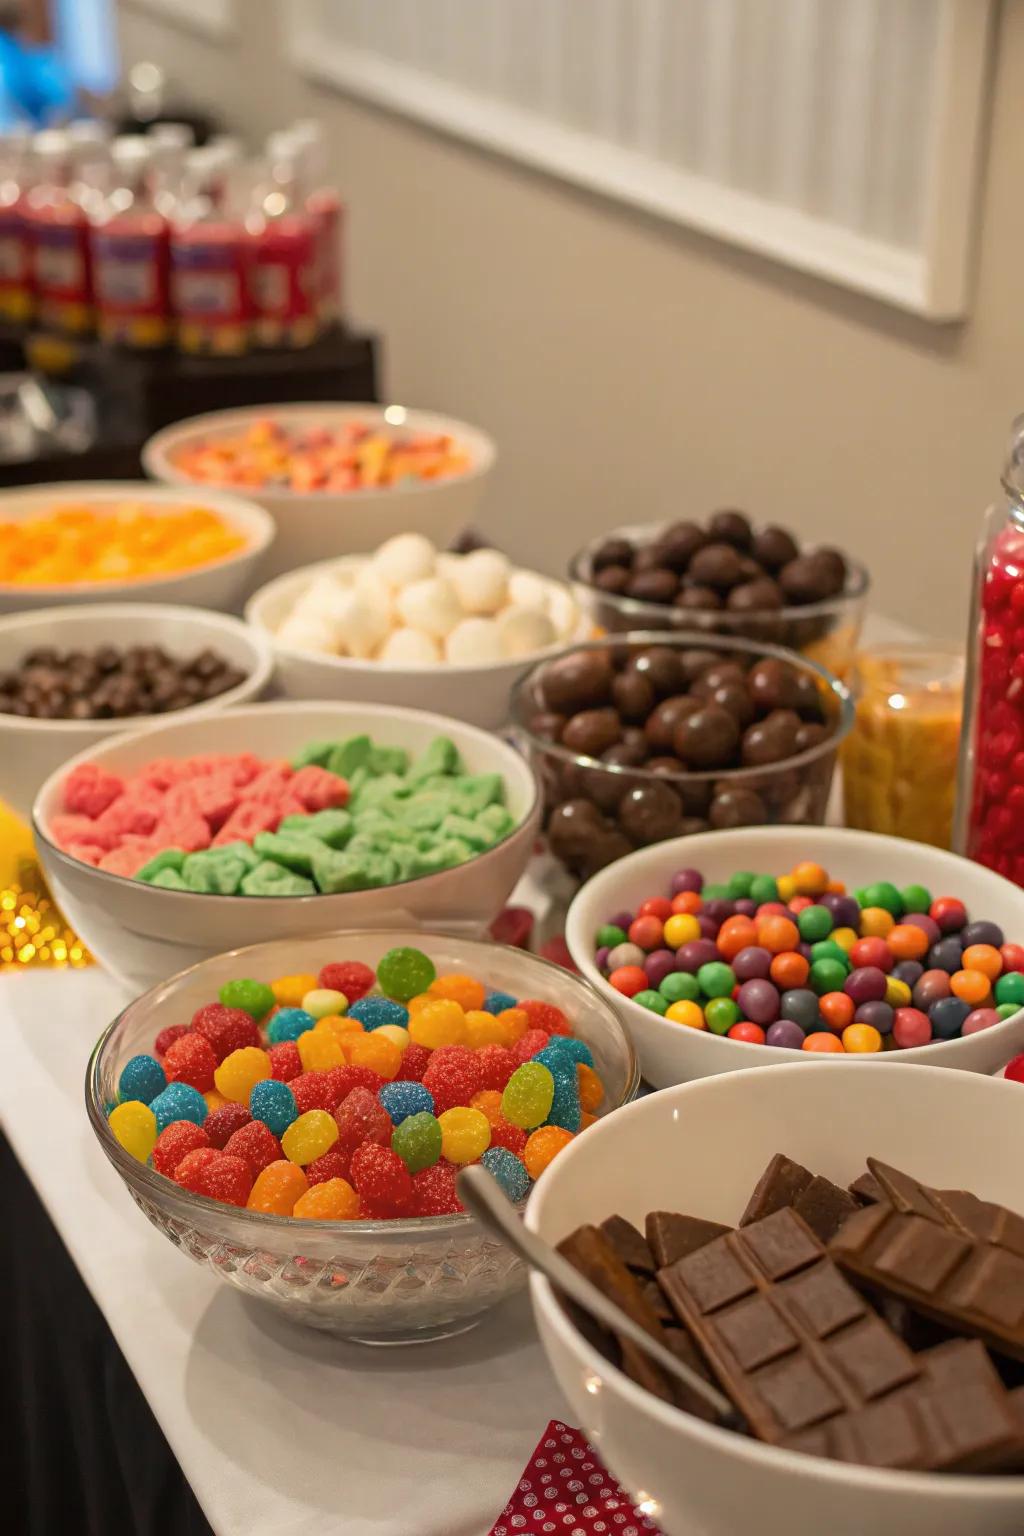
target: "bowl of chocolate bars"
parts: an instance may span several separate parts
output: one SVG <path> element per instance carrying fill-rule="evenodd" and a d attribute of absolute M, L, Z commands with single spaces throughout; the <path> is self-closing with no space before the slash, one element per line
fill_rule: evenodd
<path fill-rule="evenodd" d="M 729 1399 L 733 1411 L 727 1422 L 640 1351 L 567 1304 L 542 1276 L 531 1277 L 532 1300 L 541 1338 L 562 1390 L 607 1464 L 665 1536 L 1018 1536 L 1024 1527 L 1024 1091 L 1015 1081 L 884 1062 L 868 1075 L 825 1061 L 812 1077 L 790 1064 L 766 1074 L 750 1069 L 672 1087 L 623 1108 L 564 1151 L 530 1199 L 525 1220 L 630 1316 Z"/>

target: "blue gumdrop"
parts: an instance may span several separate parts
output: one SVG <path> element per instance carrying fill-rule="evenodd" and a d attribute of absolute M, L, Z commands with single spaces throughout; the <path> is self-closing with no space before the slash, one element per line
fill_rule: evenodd
<path fill-rule="evenodd" d="M 549 1045 L 544 1049 L 557 1050 L 571 1059 L 577 1064 L 582 1063 L 593 1069 L 594 1065 L 593 1054 L 589 1046 L 582 1040 L 573 1036 L 555 1034 L 550 1037 Z"/>
<path fill-rule="evenodd" d="M 554 1080 L 554 1092 L 551 1108 L 545 1124 L 558 1126 L 575 1133 L 581 1129 L 581 1105 L 576 1061 L 558 1045 L 550 1044 L 531 1058 L 549 1068 Z"/>
<path fill-rule="evenodd" d="M 481 1163 L 493 1176 L 509 1199 L 515 1203 L 522 1201 L 530 1190 L 531 1180 L 521 1159 L 509 1150 L 502 1147 L 490 1147 L 482 1154 Z"/>
<path fill-rule="evenodd" d="M 297 1007 L 281 1008 L 270 1020 L 267 1030 L 269 1043 L 276 1044 L 297 1040 L 301 1035 L 314 1027 L 316 1021 L 306 1010 Z"/>
<path fill-rule="evenodd" d="M 172 1082 L 151 1102 L 150 1107 L 156 1117 L 158 1133 L 162 1132 L 168 1125 L 176 1121 L 187 1120 L 199 1125 L 204 1123 L 208 1113 L 208 1107 L 203 1094 L 193 1087 L 181 1082 Z"/>
<path fill-rule="evenodd" d="M 384 1025 L 397 1025 L 401 1027 L 407 1027 L 409 1020 L 409 1012 L 405 1006 L 391 999 L 380 996 L 366 996 L 356 1001 L 349 1007 L 348 1016 L 357 1020 L 362 1024 L 365 1031 L 372 1031 Z"/>
<path fill-rule="evenodd" d="M 118 1102 L 137 1100 L 149 1105 L 167 1086 L 166 1072 L 155 1057 L 145 1054 L 133 1056 L 125 1065 L 118 1080 Z"/>
<path fill-rule="evenodd" d="M 292 1089 L 284 1082 L 271 1078 L 258 1081 L 251 1090 L 248 1107 L 253 1119 L 262 1121 L 274 1135 L 280 1137 L 298 1116 L 298 1110 Z"/>
<path fill-rule="evenodd" d="M 483 1005 L 483 1010 L 495 1016 L 517 1005 L 517 999 L 512 995 L 502 991 L 491 991 L 485 998 Z"/>
<path fill-rule="evenodd" d="M 389 1116 L 395 1127 L 411 1116 L 422 1113 L 433 1115 L 435 1107 L 432 1094 L 421 1082 L 415 1081 L 400 1080 L 386 1083 L 378 1090 L 378 1100 Z"/>

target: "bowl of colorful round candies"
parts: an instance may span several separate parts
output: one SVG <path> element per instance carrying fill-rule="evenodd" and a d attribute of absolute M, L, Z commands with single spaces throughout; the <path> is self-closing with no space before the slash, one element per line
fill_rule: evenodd
<path fill-rule="evenodd" d="M 658 1087 L 723 1071 L 831 1056 L 868 1061 L 881 1057 L 993 1073 L 1024 1047 L 1024 892 L 987 869 L 928 845 L 846 830 L 778 827 L 699 835 L 645 849 L 599 873 L 580 890 L 569 911 L 565 936 L 575 964 L 617 1005 L 636 1045 L 644 1077 Z"/>
<path fill-rule="evenodd" d="M 453 1182 L 460 1166 L 481 1161 L 515 1202 L 522 1201 L 553 1159 L 597 1118 L 632 1098 L 639 1080 L 634 1050 L 613 1008 L 581 977 L 525 952 L 471 940 L 372 930 L 269 942 L 207 960 L 138 998 L 109 1026 L 95 1048 L 86 1077 L 87 1108 L 94 1131 L 139 1208 L 177 1246 L 239 1290 L 273 1304 L 304 1324 L 367 1343 L 420 1341 L 460 1332 L 524 1282 L 521 1263 L 462 1210 Z"/>

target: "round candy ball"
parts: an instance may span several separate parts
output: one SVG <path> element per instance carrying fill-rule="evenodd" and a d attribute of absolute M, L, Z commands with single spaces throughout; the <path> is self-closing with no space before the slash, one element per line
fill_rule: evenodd
<path fill-rule="evenodd" d="M 844 1047 L 839 1037 L 829 1031 L 807 1034 L 804 1040 L 802 1049 L 809 1052 L 832 1053 L 844 1053 Z"/>
<path fill-rule="evenodd" d="M 961 1029 L 961 1035 L 966 1036 L 978 1032 L 1000 1022 L 999 1015 L 994 1008 L 977 1008 L 972 1011 L 965 1020 Z"/>
<path fill-rule="evenodd" d="M 932 1038 L 932 1026 L 928 1015 L 913 1007 L 895 1009 L 892 1031 L 892 1037 L 897 1047 L 903 1049 L 916 1047 L 928 1044 Z"/>
<path fill-rule="evenodd" d="M 676 952 L 676 963 L 682 970 L 692 973 L 698 973 L 701 967 L 717 960 L 718 950 L 712 939 L 704 938 L 683 944 Z"/>
<path fill-rule="evenodd" d="M 894 1009 L 889 1003 L 879 1000 L 872 1000 L 859 1005 L 854 1013 L 854 1023 L 864 1024 L 874 1029 L 881 1035 L 887 1035 L 892 1032 L 894 1017 Z"/>
<path fill-rule="evenodd" d="M 733 1025 L 739 1022 L 741 1017 L 741 1007 L 730 997 L 719 997 L 709 1000 L 704 1010 L 707 1027 L 714 1033 L 721 1035 L 729 1033 Z"/>
<path fill-rule="evenodd" d="M 770 1024 L 766 1032 L 766 1044 L 770 1046 L 794 1049 L 798 1050 L 802 1048 L 804 1039 L 804 1032 L 799 1025 L 791 1019 L 785 1018 Z"/>
<path fill-rule="evenodd" d="M 881 1033 L 869 1024 L 853 1022 L 844 1030 L 841 1037 L 844 1050 L 850 1053 L 873 1053 L 881 1051 L 883 1042 Z"/>
<path fill-rule="evenodd" d="M 650 988 L 646 988 L 634 994 L 633 1001 L 637 1004 L 663 1016 L 668 1009 L 669 1001 L 660 991 Z"/>
<path fill-rule="evenodd" d="M 637 944 L 629 941 L 613 946 L 609 954 L 607 963 L 610 970 L 615 970 L 626 967 L 643 967 L 646 957 L 645 951 Z"/>
<path fill-rule="evenodd" d="M 728 1038 L 751 1044 L 761 1045 L 765 1043 L 765 1031 L 753 1021 L 743 1020 L 733 1025 L 728 1031 Z"/>
<path fill-rule="evenodd" d="M 674 972 L 676 968 L 676 960 L 674 952 L 668 949 L 657 949 L 647 956 L 644 962 L 643 967 L 652 988 L 658 988 L 666 977 Z"/>
<path fill-rule="evenodd" d="M 758 978 L 744 982 L 740 987 L 736 1000 L 743 1015 L 750 1021 L 764 1027 L 774 1022 L 780 1015 L 780 999 L 778 991 L 770 981 Z"/>
<path fill-rule="evenodd" d="M 798 988 L 785 991 L 780 998 L 781 1017 L 795 1022 L 805 1033 L 811 1031 L 819 1024 L 820 1010 L 817 994 L 808 988 Z"/>
<path fill-rule="evenodd" d="M 997 1004 L 1015 1004 L 1024 1005 L 1024 974 L 1016 971 L 1011 971 L 999 977 L 995 984 L 994 991 Z"/>
<path fill-rule="evenodd" d="M 961 968 L 963 946 L 959 935 L 948 935 L 932 946 L 927 955 L 926 964 L 927 969 L 938 969 L 952 975 Z"/>
<path fill-rule="evenodd" d="M 732 960 L 732 968 L 737 980 L 743 983 L 759 978 L 765 979 L 769 977 L 773 957 L 768 950 L 760 946 L 748 945 L 739 950 Z"/>
<path fill-rule="evenodd" d="M 682 868 L 671 877 L 670 888 L 672 895 L 680 894 L 685 891 L 700 893 L 704 883 L 702 874 L 698 870 L 691 868 Z"/>
<path fill-rule="evenodd" d="M 963 1024 L 972 1011 L 969 1005 L 956 997 L 950 995 L 933 1002 L 928 1009 L 928 1015 L 931 1025 L 933 1037 L 937 1039 L 948 1039 L 958 1037 L 962 1031 Z"/>
<path fill-rule="evenodd" d="M 810 988 L 819 996 L 829 992 L 842 990 L 847 978 L 847 968 L 845 962 L 830 957 L 813 960 L 809 977 Z"/>
<path fill-rule="evenodd" d="M 875 966 L 863 966 L 854 970 L 843 980 L 842 989 L 853 1001 L 856 1007 L 865 1002 L 883 1000 L 886 994 L 886 974 Z"/>
<path fill-rule="evenodd" d="M 710 998 L 730 996 L 736 984 L 736 977 L 731 967 L 720 961 L 712 961 L 702 965 L 697 972 L 697 978 L 704 996 Z"/>
<path fill-rule="evenodd" d="M 696 976 L 688 971 L 673 973 L 664 978 L 658 989 L 664 999 L 670 1004 L 681 1001 L 694 1001 L 700 997 L 700 987 Z"/>
<path fill-rule="evenodd" d="M 1004 943 L 1004 933 L 997 923 L 985 920 L 979 920 L 968 923 L 962 930 L 959 936 L 964 948 L 976 945 L 983 945 L 998 948 Z"/>

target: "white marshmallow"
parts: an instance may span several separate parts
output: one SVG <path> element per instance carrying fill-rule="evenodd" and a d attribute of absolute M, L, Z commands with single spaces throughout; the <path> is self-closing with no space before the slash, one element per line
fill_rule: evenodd
<path fill-rule="evenodd" d="M 553 584 L 549 597 L 548 612 L 555 626 L 559 638 L 573 636 L 580 625 L 580 611 L 575 601 L 568 589 Z"/>
<path fill-rule="evenodd" d="M 445 659 L 450 663 L 458 665 L 479 665 L 499 662 L 506 659 L 497 623 L 493 619 L 478 617 L 470 617 L 461 621 L 449 634 L 445 643 Z"/>
<path fill-rule="evenodd" d="M 518 607 L 536 609 L 546 612 L 551 590 L 550 584 L 537 574 L 526 570 L 514 570 L 511 575 L 508 584 L 508 598 L 510 603 Z"/>
<path fill-rule="evenodd" d="M 300 616 L 312 620 L 330 618 L 336 610 L 347 589 L 334 574 L 325 573 L 315 578 L 297 600 L 292 610 L 292 617 Z"/>
<path fill-rule="evenodd" d="M 429 539 L 419 533 L 404 533 L 389 539 L 377 549 L 370 563 L 376 575 L 392 589 L 429 577 L 435 571 L 436 551 Z"/>
<path fill-rule="evenodd" d="M 277 639 L 282 645 L 302 651 L 336 655 L 339 649 L 333 626 L 329 621 L 305 616 L 294 610 L 284 621 L 277 631 Z"/>
<path fill-rule="evenodd" d="M 504 655 L 510 658 L 525 656 L 554 643 L 558 637 L 554 625 L 548 615 L 535 608 L 511 606 L 498 616 L 497 625 Z"/>
<path fill-rule="evenodd" d="M 464 556 L 446 551 L 442 551 L 437 554 L 435 565 L 435 574 L 451 581 L 454 571 L 461 566 Z"/>
<path fill-rule="evenodd" d="M 395 604 L 398 615 L 406 625 L 442 639 L 453 630 L 464 615 L 451 582 L 439 577 L 430 577 L 413 583 L 398 593 Z"/>
<path fill-rule="evenodd" d="M 350 656 L 361 659 L 368 658 L 387 636 L 391 627 L 390 616 L 362 592 L 354 589 L 344 594 L 335 613 L 335 623 L 339 642 Z"/>
<path fill-rule="evenodd" d="M 413 667 L 431 666 L 440 663 L 442 659 L 439 643 L 432 637 L 419 630 L 407 627 L 402 627 L 394 630 L 388 635 L 376 656 L 376 660 L 392 664 Z"/>
<path fill-rule="evenodd" d="M 492 615 L 505 605 L 510 566 L 506 557 L 494 550 L 480 549 L 464 555 L 452 569 L 450 579 L 463 608 L 469 614 Z"/>
<path fill-rule="evenodd" d="M 367 563 L 356 573 L 353 585 L 354 590 L 380 610 L 391 625 L 394 595 L 391 588 L 381 577 L 371 564 Z"/>

